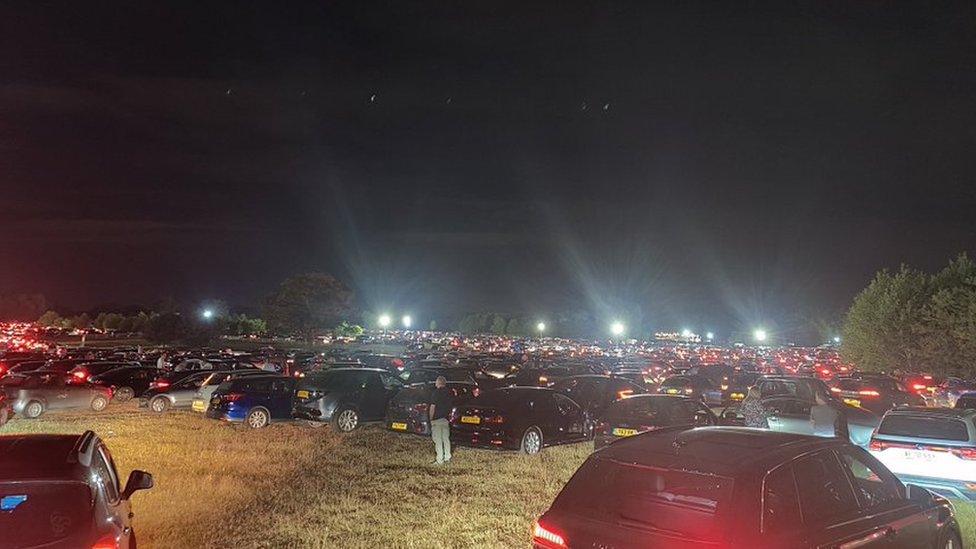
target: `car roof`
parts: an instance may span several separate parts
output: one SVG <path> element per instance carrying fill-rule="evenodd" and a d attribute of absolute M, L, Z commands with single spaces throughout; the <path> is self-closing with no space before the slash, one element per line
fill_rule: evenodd
<path fill-rule="evenodd" d="M 27 479 L 76 479 L 76 469 L 80 460 L 85 465 L 89 464 L 90 457 L 97 437 L 92 431 L 81 434 L 28 434 L 0 436 L 0 480 Z"/>
<path fill-rule="evenodd" d="M 730 477 L 742 476 L 749 473 L 750 469 L 761 467 L 763 472 L 772 466 L 813 450 L 843 444 L 839 439 L 819 437 L 743 427 L 702 427 L 693 429 L 674 428 L 653 431 L 620 440 L 597 452 L 598 457 L 611 459 L 625 463 L 696 471 Z"/>

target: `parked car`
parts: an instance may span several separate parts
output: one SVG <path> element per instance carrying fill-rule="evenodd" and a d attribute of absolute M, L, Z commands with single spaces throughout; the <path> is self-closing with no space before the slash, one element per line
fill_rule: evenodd
<path fill-rule="evenodd" d="M 427 435 L 431 434 L 428 409 L 434 387 L 433 382 L 422 385 L 413 385 L 402 389 L 390 400 L 387 407 L 385 420 L 387 428 L 393 431 Z M 467 382 L 448 382 L 446 387 L 450 391 L 454 406 L 480 394 L 480 390 L 477 385 Z"/>
<path fill-rule="evenodd" d="M 269 372 L 255 368 L 246 368 L 246 369 L 212 372 L 205 376 L 200 386 L 195 393 L 191 405 L 191 409 L 196 412 L 205 413 L 208 409 L 213 394 L 220 384 L 229 380 L 253 376 L 262 376 L 275 375 Z"/>
<path fill-rule="evenodd" d="M 646 393 L 645 388 L 629 379 L 605 375 L 578 375 L 565 378 L 552 385 L 552 389 L 566 395 L 578 404 L 593 418 L 600 418 L 609 405 L 620 399 Z"/>
<path fill-rule="evenodd" d="M 101 439 L 90 430 L 80 435 L 0 435 L 0 530 L 3 534 L 0 547 L 89 548 L 136 548 L 136 535 L 133 529 L 131 498 L 136 491 L 153 488 L 153 477 L 141 470 L 132 470 L 123 488 L 110 452 Z"/>
<path fill-rule="evenodd" d="M 763 376 L 756 383 L 762 398 L 777 397 L 797 398 L 811 405 L 818 397 L 846 418 L 851 441 L 858 446 L 867 447 L 873 432 L 880 422 L 880 416 L 858 406 L 849 405 L 836 398 L 823 381 L 815 378 L 788 376 Z M 804 430 L 798 434 L 811 434 L 810 430 Z M 722 415 L 725 420 L 727 412 Z"/>
<path fill-rule="evenodd" d="M 885 414 L 877 431 L 872 438 L 869 446 L 871 453 L 903 481 L 923 486 L 935 492 L 976 501 L 976 428 L 974 424 L 976 409 L 925 408 L 915 407 L 894 409 Z"/>
<path fill-rule="evenodd" d="M 926 405 L 937 407 L 955 407 L 958 398 L 964 394 L 976 391 L 976 381 L 959 379 L 960 378 L 949 377 L 944 380 L 929 396 L 925 398 Z"/>
<path fill-rule="evenodd" d="M 697 400 L 705 401 L 708 393 L 717 393 L 717 396 L 712 396 L 711 400 L 720 404 L 721 394 L 717 389 L 706 377 L 698 375 L 675 375 L 667 378 L 662 382 L 659 388 L 659 393 L 664 394 L 685 396 Z"/>
<path fill-rule="evenodd" d="M 880 463 L 861 448 L 835 438 L 822 438 L 743 428 L 707 427 L 688 430 L 680 427 L 650 432 L 623 440 L 592 454 L 563 488 L 550 507 L 533 526 L 532 541 L 535 548 L 599 547 L 658 548 L 781 548 L 800 549 L 820 547 L 961 547 L 961 536 L 951 503 L 918 486 L 905 486 Z"/>
<path fill-rule="evenodd" d="M 961 409 L 976 409 L 976 392 L 967 392 L 961 394 L 955 401 L 954 408 Z"/>
<path fill-rule="evenodd" d="M 93 376 L 89 379 L 89 384 L 103 386 L 112 388 L 115 400 L 119 402 L 125 402 L 145 392 L 160 372 L 156 367 L 131 366 L 130 367 L 116 368 L 101 374 Z"/>
<path fill-rule="evenodd" d="M 384 420 L 389 400 L 404 386 L 401 380 L 384 369 L 374 368 L 336 368 L 320 373 L 311 373 L 301 379 L 296 392 L 294 411 L 294 417 L 307 420 L 314 426 L 319 426 L 329 422 L 340 432 L 349 432 L 365 421 Z"/>
<path fill-rule="evenodd" d="M 720 385 L 722 405 L 728 406 L 741 401 L 745 398 L 749 388 L 753 386 L 761 376 L 758 372 L 740 371 L 736 371 L 727 376 L 724 376 Z"/>
<path fill-rule="evenodd" d="M 107 361 L 103 362 L 86 362 L 73 367 L 68 373 L 70 383 L 87 383 L 92 377 L 103 374 L 115 369 L 127 367 L 133 367 L 142 366 L 137 362 L 128 362 Z"/>
<path fill-rule="evenodd" d="M 148 409 L 154 412 L 161 413 L 165 412 L 171 408 L 190 408 L 197 393 L 205 381 L 213 372 L 204 371 L 194 373 L 171 384 L 167 380 L 166 384 L 161 384 L 158 378 L 139 398 L 139 407 Z"/>
<path fill-rule="evenodd" d="M 265 427 L 271 422 L 292 420 L 291 414 L 296 384 L 295 378 L 268 373 L 264 376 L 246 376 L 227 380 L 220 384 L 214 392 L 206 413 L 207 417 L 234 423 L 242 423 L 248 427 L 256 429 Z"/>
<path fill-rule="evenodd" d="M 449 382 L 462 382 L 476 384 L 477 382 L 469 370 L 461 368 L 441 367 L 418 367 L 403 372 L 399 374 L 399 378 L 405 386 L 424 385 L 434 382 L 437 377 L 443 376 Z"/>
<path fill-rule="evenodd" d="M 507 387 L 483 392 L 480 396 L 454 408 L 449 418 L 451 426 L 451 440 L 461 444 L 484 447 L 519 450 L 527 454 L 536 454 L 546 446 L 586 440 L 592 431 L 590 421 L 580 406 L 567 396 L 547 388 L 525 387 Z"/>
<path fill-rule="evenodd" d="M 882 416 L 889 409 L 899 406 L 925 406 L 925 401 L 918 393 L 910 391 L 900 382 L 892 377 L 881 374 L 856 373 L 849 376 L 835 378 L 830 389 L 836 397 L 848 405 L 862 407 Z"/>
<path fill-rule="evenodd" d="M 717 425 L 719 419 L 701 402 L 687 397 L 674 395 L 646 394 L 625 398 L 611 403 L 594 427 L 594 448 L 599 449 L 618 439 L 666 427 L 681 426 L 691 427 Z"/>
<path fill-rule="evenodd" d="M 5 387 L 4 391 L 15 413 L 29 419 L 36 418 L 50 410 L 81 408 L 88 408 L 94 411 L 101 411 L 105 409 L 112 397 L 112 390 L 106 387 L 68 384 L 64 376 L 59 374 L 40 374 L 27 377 L 24 383 L 15 387 Z"/>

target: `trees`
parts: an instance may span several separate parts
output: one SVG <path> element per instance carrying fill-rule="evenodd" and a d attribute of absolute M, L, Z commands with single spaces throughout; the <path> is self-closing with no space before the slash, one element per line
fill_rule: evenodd
<path fill-rule="evenodd" d="M 264 318 L 271 330 L 277 333 L 287 333 L 298 334 L 307 340 L 311 340 L 315 333 L 329 330 L 335 326 L 350 312 L 354 293 L 340 281 L 330 275 L 323 273 L 308 273 L 291 277 L 282 282 L 277 292 L 266 300 L 264 308 Z"/>
<path fill-rule="evenodd" d="M 932 275 L 904 266 L 896 273 L 881 271 L 855 299 L 845 319 L 842 352 L 845 358 L 864 370 L 889 371 L 897 369 L 905 371 L 927 371 L 945 375 L 952 374 L 970 377 L 976 374 L 976 264 L 965 255 L 961 255 L 940 272 Z"/>

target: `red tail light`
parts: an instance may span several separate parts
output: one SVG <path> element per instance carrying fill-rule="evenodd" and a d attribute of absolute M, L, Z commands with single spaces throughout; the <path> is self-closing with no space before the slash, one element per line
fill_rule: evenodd
<path fill-rule="evenodd" d="M 118 545 L 115 538 L 111 535 L 105 535 L 97 541 L 92 545 L 91 549 L 118 549 Z"/>
<path fill-rule="evenodd" d="M 403 369 L 404 367 L 404 363 L 402 359 L 396 358 L 391 361 L 392 365 L 398 369 Z"/>
<path fill-rule="evenodd" d="M 243 393 L 230 393 L 222 396 L 222 400 L 226 402 L 235 402 L 241 399 L 245 396 Z"/>
<path fill-rule="evenodd" d="M 961 459 L 968 460 L 976 460 L 976 448 L 958 448 L 952 450 L 952 453 Z"/>
<path fill-rule="evenodd" d="M 545 547 L 558 548 L 564 548 L 568 547 L 563 536 L 551 529 L 548 525 L 544 525 L 537 521 L 533 527 L 533 542 Z"/>
<path fill-rule="evenodd" d="M 885 444 L 880 441 L 872 439 L 869 443 L 869 449 L 875 451 L 881 451 L 885 449 Z"/>
<path fill-rule="evenodd" d="M 163 379 L 159 379 L 150 384 L 154 387 L 158 389 L 164 389 L 170 386 L 172 384 L 167 380 Z"/>

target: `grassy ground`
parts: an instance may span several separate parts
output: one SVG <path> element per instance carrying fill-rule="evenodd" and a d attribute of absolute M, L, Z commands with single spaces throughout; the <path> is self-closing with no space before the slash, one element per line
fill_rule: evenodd
<path fill-rule="evenodd" d="M 37 420 L 13 419 L 2 432 L 79 432 L 91 428 L 107 441 L 124 479 L 134 467 L 154 473 L 156 488 L 134 495 L 135 525 L 141 547 L 526 547 L 531 522 L 541 513 L 591 450 L 590 443 L 548 449 L 536 456 L 458 448 L 450 465 L 434 467 L 432 445 L 428 439 L 391 433 L 372 425 L 346 436 L 335 435 L 329 428 L 313 429 L 302 424 L 276 424 L 258 432 L 210 421 L 190 412 L 173 412 L 160 416 L 137 410 L 133 404 L 113 405 L 103 414 L 50 413 Z M 976 512 L 971 504 L 955 503 L 967 545 L 976 544 Z"/>
<path fill-rule="evenodd" d="M 202 418 L 189 412 L 173 412 L 159 417 L 128 406 L 113 405 L 103 414 L 50 413 L 37 420 L 13 419 L 2 432 L 79 432 L 92 428 L 108 442 L 123 479 L 135 467 L 153 472 L 157 487 L 134 496 L 135 526 L 141 547 L 525 547 L 531 522 L 546 508 L 558 491 L 592 449 L 589 443 L 549 449 L 537 457 L 459 448 L 449 466 L 432 466 L 433 449 L 429 439 L 386 432 L 379 426 L 369 426 L 347 436 L 337 436 L 329 428 L 313 429 L 302 424 L 277 424 L 260 431 L 249 431 Z"/>

